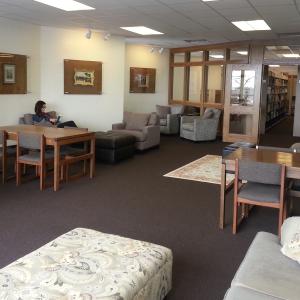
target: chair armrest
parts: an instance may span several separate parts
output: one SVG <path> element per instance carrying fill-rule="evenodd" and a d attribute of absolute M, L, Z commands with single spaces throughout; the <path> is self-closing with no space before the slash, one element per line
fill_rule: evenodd
<path fill-rule="evenodd" d="M 112 130 L 126 129 L 125 128 L 125 124 L 123 121 L 122 123 L 118 123 L 112 124 Z"/>
<path fill-rule="evenodd" d="M 156 125 L 152 125 L 148 126 L 145 126 L 142 130 L 142 132 L 148 135 L 156 135 L 156 134 L 160 136 L 160 126 Z"/>

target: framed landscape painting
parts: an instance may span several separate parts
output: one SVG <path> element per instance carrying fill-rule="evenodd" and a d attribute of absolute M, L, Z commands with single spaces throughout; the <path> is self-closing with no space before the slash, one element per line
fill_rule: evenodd
<path fill-rule="evenodd" d="M 70 60 L 66 59 L 64 62 L 64 94 L 102 94 L 102 63 L 94 61 Z"/>
<path fill-rule="evenodd" d="M 130 70 L 130 93 L 155 93 L 156 69 L 152 68 L 141 68 L 131 67 Z"/>

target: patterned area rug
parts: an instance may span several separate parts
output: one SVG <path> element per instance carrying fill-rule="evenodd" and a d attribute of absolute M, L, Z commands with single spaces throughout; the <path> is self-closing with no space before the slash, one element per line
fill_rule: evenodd
<path fill-rule="evenodd" d="M 207 155 L 186 165 L 171 172 L 164 175 L 166 177 L 170 177 L 174 178 L 190 180 L 194 181 L 205 182 L 215 184 L 221 184 L 221 165 L 222 157 L 215 155 Z M 229 185 L 234 179 L 234 175 L 228 173 L 226 179 L 226 184 Z"/>

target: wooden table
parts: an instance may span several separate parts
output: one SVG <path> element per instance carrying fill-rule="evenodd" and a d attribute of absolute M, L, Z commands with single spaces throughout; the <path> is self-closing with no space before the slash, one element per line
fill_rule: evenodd
<path fill-rule="evenodd" d="M 90 161 L 90 178 L 94 178 L 95 168 L 95 133 L 93 132 L 83 130 L 67 128 L 45 127 L 33 125 L 18 125 L 14 126 L 4 126 L 0 127 L 0 130 L 5 130 L 8 134 L 8 140 L 17 140 L 17 132 L 29 133 L 44 134 L 46 141 L 46 145 L 53 146 L 54 148 L 54 191 L 57 191 L 59 189 L 60 175 L 60 150 L 61 146 L 75 143 L 80 142 L 90 142 L 90 154 L 92 154 L 92 158 Z"/>
<path fill-rule="evenodd" d="M 224 229 L 225 209 L 225 204 L 226 194 L 230 191 L 233 186 L 233 184 L 226 186 L 226 172 L 234 173 L 235 169 L 235 160 L 238 159 L 251 160 L 251 161 L 268 163 L 281 164 L 286 166 L 286 177 L 292 179 L 300 179 L 300 153 L 295 153 L 279 152 L 270 150 L 249 148 L 240 148 L 235 151 L 224 157 L 222 161 L 221 181 L 220 200 L 220 208 L 219 225 L 220 229 Z"/>

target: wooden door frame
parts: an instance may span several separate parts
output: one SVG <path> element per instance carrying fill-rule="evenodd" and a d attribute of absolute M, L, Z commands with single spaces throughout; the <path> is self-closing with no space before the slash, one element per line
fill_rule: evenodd
<path fill-rule="evenodd" d="M 260 109 L 261 94 L 262 72 L 262 64 L 233 64 L 231 65 L 227 65 L 226 74 L 225 93 L 224 114 L 223 137 L 223 142 L 231 142 L 244 141 L 253 143 L 257 143 L 259 138 L 259 131 Z M 232 107 L 230 103 L 231 99 L 232 72 L 232 71 L 237 69 L 246 70 L 255 70 L 255 81 L 254 102 L 254 106 L 244 106 Z M 230 116 L 231 112 L 244 115 L 252 114 L 253 118 L 252 123 L 254 127 L 253 130 L 252 135 L 230 134 L 229 130 L 230 128 Z"/>

